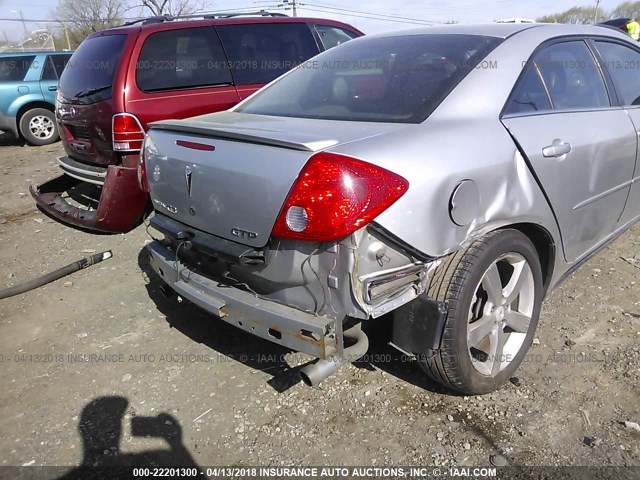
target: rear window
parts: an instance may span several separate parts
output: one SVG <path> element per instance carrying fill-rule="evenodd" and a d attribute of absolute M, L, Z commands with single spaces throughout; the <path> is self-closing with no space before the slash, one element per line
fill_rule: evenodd
<path fill-rule="evenodd" d="M 259 84 L 268 83 L 289 70 L 315 55 L 319 52 L 310 28 L 307 24 L 287 23 L 274 24 L 254 24 L 218 26 L 217 29 L 226 50 L 236 85 Z"/>
<path fill-rule="evenodd" d="M 0 82 L 22 81 L 26 75 L 35 57 L 36 56 L 17 56 L 13 57 L 6 57 L 0 58 Z"/>
<path fill-rule="evenodd" d="M 72 56 L 65 67 L 60 80 L 59 90 L 63 96 L 69 99 L 77 99 L 87 103 L 97 102 L 111 97 L 111 92 L 115 71 L 120 59 L 127 36 L 118 34 L 93 37 L 84 40 Z"/>
<path fill-rule="evenodd" d="M 146 92 L 202 87 L 232 83 L 231 77 L 223 50 L 215 30 L 210 27 L 199 28 L 181 29 L 160 32 L 150 35 L 145 42 L 136 65 L 136 78 L 139 88 Z"/>
<path fill-rule="evenodd" d="M 421 123 L 464 77 L 492 50 L 503 40 L 495 38 L 472 35 L 429 34 L 392 37 L 362 38 L 334 48 L 301 65 L 293 72 L 259 93 L 236 109 L 241 112 L 266 115 L 356 121 Z"/>

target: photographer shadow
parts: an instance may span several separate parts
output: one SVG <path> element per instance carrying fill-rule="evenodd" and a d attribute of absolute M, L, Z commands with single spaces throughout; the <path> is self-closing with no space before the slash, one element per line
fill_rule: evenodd
<path fill-rule="evenodd" d="M 220 319 L 188 301 L 177 302 L 176 296 L 168 297 L 163 291 L 164 283 L 150 266 L 148 253 L 144 247 L 138 254 L 138 264 L 145 277 L 145 287 L 149 296 L 171 327 L 176 329 L 191 339 L 223 355 L 231 358 L 253 369 L 263 371 L 272 377 L 267 382 L 276 392 L 284 392 L 301 381 L 298 371 L 305 365 L 291 367 L 284 359 L 285 355 L 294 351 L 250 334 Z"/>
<path fill-rule="evenodd" d="M 161 438 L 168 444 L 169 449 L 148 450 L 138 453 L 121 453 L 120 446 L 123 428 L 123 418 L 129 403 L 126 398 L 119 396 L 105 396 L 94 399 L 84 407 L 78 425 L 83 445 L 83 459 L 80 465 L 59 478 L 59 480 L 129 478 L 133 476 L 132 467 L 172 467 L 199 468 L 194 459 L 183 444 L 182 429 L 178 421 L 166 412 L 153 417 L 134 417 L 131 421 L 131 431 L 134 436 Z"/>

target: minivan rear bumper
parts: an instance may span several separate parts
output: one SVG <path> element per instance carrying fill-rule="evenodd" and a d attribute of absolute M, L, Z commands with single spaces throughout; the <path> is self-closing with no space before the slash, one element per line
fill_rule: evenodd
<path fill-rule="evenodd" d="M 136 168 L 123 166 L 91 167 L 75 162 L 67 157 L 60 157 L 59 162 L 64 174 L 54 178 L 36 187 L 31 186 L 30 191 L 38 206 L 47 214 L 64 223 L 90 230 L 112 233 L 124 233 L 137 226 L 146 210 L 149 196 L 138 187 Z M 91 210 L 71 205 L 63 195 L 84 182 L 102 187 L 97 207 Z"/>
<path fill-rule="evenodd" d="M 175 253 L 167 248 L 158 240 L 147 245 L 151 266 L 167 285 L 183 297 L 226 322 L 252 334 L 288 348 L 324 359 L 336 353 L 337 339 L 335 333 L 335 319 L 325 316 L 318 316 L 284 305 L 258 297 L 249 292 L 211 280 L 195 271 L 190 270 L 177 259 Z"/>

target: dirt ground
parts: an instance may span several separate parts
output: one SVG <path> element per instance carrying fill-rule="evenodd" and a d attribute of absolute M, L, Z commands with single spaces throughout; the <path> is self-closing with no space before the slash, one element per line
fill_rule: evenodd
<path fill-rule="evenodd" d="M 142 226 L 125 235 L 94 235 L 60 225 L 36 210 L 27 187 L 58 174 L 56 156 L 63 152 L 60 143 L 44 147 L 28 147 L 0 138 L 0 288 L 35 277 L 95 252 L 112 249 L 114 258 L 36 290 L 0 302 L 0 466 L 44 465 L 77 466 L 100 462 L 112 464 L 209 465 L 391 465 L 484 466 L 502 462 L 519 466 L 640 466 L 640 433 L 623 422 L 640 422 L 640 225 L 630 230 L 553 292 L 544 303 L 536 340 L 516 378 L 494 394 L 468 398 L 445 392 L 425 379 L 416 363 L 405 360 L 376 334 L 386 326 L 384 319 L 368 326 L 372 344 L 367 360 L 345 367 L 314 390 L 303 385 L 297 378 L 298 367 L 310 360 L 233 328 L 190 304 L 163 297 L 159 281 L 150 270 L 143 246 L 149 237 Z"/>

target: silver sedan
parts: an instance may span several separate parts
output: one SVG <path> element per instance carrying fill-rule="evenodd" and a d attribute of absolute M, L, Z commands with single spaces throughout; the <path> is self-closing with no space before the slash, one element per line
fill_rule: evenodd
<path fill-rule="evenodd" d="M 481 26 L 457 25 L 355 39 L 303 63 L 228 112 L 154 124 L 147 137 L 139 169 L 140 186 L 149 190 L 156 211 L 150 224 L 165 237 L 148 245 L 153 269 L 181 296 L 247 332 L 320 359 L 301 370 L 304 382 L 314 386 L 343 365 L 364 355 L 370 346 L 361 324 L 381 316 L 389 325 L 390 343 L 415 358 L 428 376 L 452 389 L 469 394 L 483 394 L 502 386 L 524 359 L 534 337 L 543 297 L 567 276 L 638 220 L 640 213 L 638 138 L 640 131 L 640 48 L 622 33 L 605 27 L 538 24 L 498 24 Z"/>

